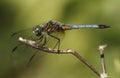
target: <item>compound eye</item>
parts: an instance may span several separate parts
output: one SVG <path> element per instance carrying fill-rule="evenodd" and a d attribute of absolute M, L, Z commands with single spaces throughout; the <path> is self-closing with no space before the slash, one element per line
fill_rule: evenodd
<path fill-rule="evenodd" d="M 38 28 L 36 28 L 36 36 L 40 36 L 42 31 L 42 28 L 40 27 Z"/>
<path fill-rule="evenodd" d="M 41 28 L 37 26 L 37 27 L 33 29 L 33 33 L 37 36 L 40 36 L 41 34 Z"/>
<path fill-rule="evenodd" d="M 34 30 L 39 31 L 39 28 L 38 27 Z"/>

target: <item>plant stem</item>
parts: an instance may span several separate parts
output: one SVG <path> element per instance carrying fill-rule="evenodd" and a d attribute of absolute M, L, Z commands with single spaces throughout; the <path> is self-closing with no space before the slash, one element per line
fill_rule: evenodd
<path fill-rule="evenodd" d="M 30 40 L 24 39 L 21 37 L 20 36 L 19 41 L 24 44 L 34 48 L 40 50 L 44 52 L 58 54 L 72 54 L 73 55 L 79 60 L 92 70 L 96 75 L 100 77 L 100 73 L 89 63 L 79 54 L 75 51 L 69 49 L 65 50 L 60 50 L 58 51 L 57 49 L 53 49 L 46 47 L 41 46 L 34 41 Z"/>

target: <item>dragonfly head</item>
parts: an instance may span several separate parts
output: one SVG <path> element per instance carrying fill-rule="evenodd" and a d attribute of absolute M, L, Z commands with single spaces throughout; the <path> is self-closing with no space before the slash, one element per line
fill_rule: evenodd
<path fill-rule="evenodd" d="M 41 28 L 38 24 L 34 29 L 33 27 L 33 34 L 37 35 L 35 36 L 40 36 L 42 33 L 42 26 Z"/>

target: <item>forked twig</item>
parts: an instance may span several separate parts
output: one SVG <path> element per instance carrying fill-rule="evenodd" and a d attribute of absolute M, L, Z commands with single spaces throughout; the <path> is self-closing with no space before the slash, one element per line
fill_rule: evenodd
<path fill-rule="evenodd" d="M 62 54 L 72 54 L 73 55 L 82 62 L 88 67 L 97 75 L 100 77 L 100 73 L 89 63 L 79 54 L 75 51 L 69 49 L 65 50 L 60 50 L 58 51 L 57 49 L 53 49 L 46 47 L 41 46 L 36 43 L 35 41 L 24 39 L 21 37 L 20 36 L 19 41 L 24 44 L 39 50 L 42 51 L 49 53 Z"/>
<path fill-rule="evenodd" d="M 98 50 L 100 51 L 100 55 L 102 68 L 102 73 L 100 74 L 100 78 L 108 78 L 106 70 L 106 68 L 104 56 L 104 51 L 107 46 L 108 45 L 100 45 Z"/>

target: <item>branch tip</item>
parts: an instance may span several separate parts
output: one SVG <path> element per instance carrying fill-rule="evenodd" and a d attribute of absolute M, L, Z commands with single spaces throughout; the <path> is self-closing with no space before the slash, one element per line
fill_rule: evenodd
<path fill-rule="evenodd" d="M 103 45 L 100 45 L 98 49 L 98 50 L 103 51 L 104 51 L 104 50 L 107 46 L 107 44 Z"/>

